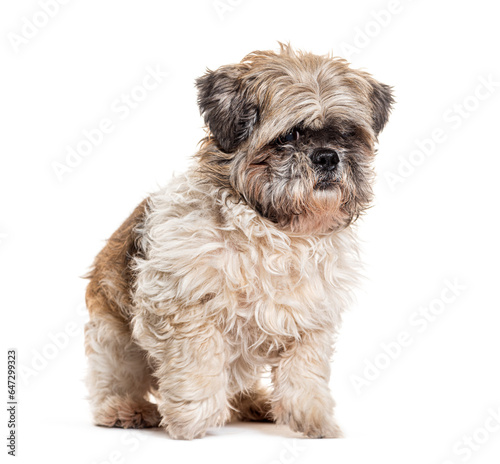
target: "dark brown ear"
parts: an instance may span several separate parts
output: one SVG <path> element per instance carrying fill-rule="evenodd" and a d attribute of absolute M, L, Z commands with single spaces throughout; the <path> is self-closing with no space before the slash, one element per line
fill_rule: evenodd
<path fill-rule="evenodd" d="M 195 80 L 198 91 L 198 105 L 205 122 L 222 150 L 226 152 L 232 152 L 244 141 L 250 136 L 258 119 L 258 108 L 250 99 L 239 76 L 240 72 L 236 66 L 224 66 L 215 71 L 209 71 L 203 76 Z"/>
<path fill-rule="evenodd" d="M 374 81 L 372 85 L 373 89 L 371 98 L 373 107 L 373 128 L 377 136 L 387 123 L 394 101 L 392 90 L 390 86 Z"/>

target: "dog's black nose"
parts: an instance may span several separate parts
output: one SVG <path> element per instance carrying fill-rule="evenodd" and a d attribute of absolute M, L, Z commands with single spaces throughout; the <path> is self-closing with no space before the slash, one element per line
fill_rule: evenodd
<path fill-rule="evenodd" d="M 334 150 L 322 148 L 319 148 L 314 150 L 311 156 L 311 160 L 314 165 L 324 170 L 330 171 L 335 169 L 339 162 L 339 157 L 336 151 Z"/>

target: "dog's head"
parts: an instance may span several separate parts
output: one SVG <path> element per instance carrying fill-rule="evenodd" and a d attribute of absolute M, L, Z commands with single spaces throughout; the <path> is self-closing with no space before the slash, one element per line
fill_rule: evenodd
<path fill-rule="evenodd" d="M 370 202 L 372 193 L 374 145 L 380 132 L 387 121 L 393 100 L 390 87 L 378 82 L 367 73 L 351 69 L 345 60 L 293 51 L 290 46 L 281 45 L 281 52 L 260 51 L 249 54 L 241 63 L 222 67 L 215 71 L 209 71 L 196 82 L 199 93 L 199 106 L 209 130 L 209 135 L 199 153 L 200 173 L 221 188 L 231 189 L 260 214 L 285 229 L 300 233 L 323 232 L 344 227 L 357 218 Z"/>

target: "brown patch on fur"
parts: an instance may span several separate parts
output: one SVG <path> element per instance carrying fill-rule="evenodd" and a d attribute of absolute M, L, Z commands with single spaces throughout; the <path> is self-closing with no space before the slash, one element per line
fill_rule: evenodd
<path fill-rule="evenodd" d="M 200 143 L 200 150 L 194 155 L 194 159 L 197 161 L 196 172 L 201 183 L 216 186 L 218 189 L 232 191 L 234 197 L 240 197 L 234 190 L 231 185 L 230 178 L 234 157 L 233 153 L 226 153 L 218 149 L 215 140 L 210 136 L 203 139 Z"/>
<path fill-rule="evenodd" d="M 102 312 L 110 312 L 118 315 L 122 318 L 126 316 L 127 309 L 131 304 L 131 291 L 133 287 L 133 272 L 131 268 L 131 261 L 138 254 L 139 250 L 137 242 L 139 238 L 137 229 L 143 221 L 147 210 L 147 198 L 136 207 L 133 212 L 115 232 L 95 259 L 91 271 L 84 277 L 91 279 L 86 292 L 86 303 L 91 317 Z"/>

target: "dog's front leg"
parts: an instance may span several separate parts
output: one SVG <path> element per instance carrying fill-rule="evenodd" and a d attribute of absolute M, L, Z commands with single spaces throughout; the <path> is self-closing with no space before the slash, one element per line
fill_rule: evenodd
<path fill-rule="evenodd" d="M 294 342 L 282 353 L 280 361 L 273 371 L 274 394 L 272 408 L 272 413 L 278 423 L 289 425 L 292 430 L 300 432 L 311 438 L 334 438 L 341 437 L 342 433 L 333 416 L 333 409 L 335 405 L 329 389 L 331 346 L 331 337 L 325 332 L 306 333 L 301 339 Z"/>
<path fill-rule="evenodd" d="M 196 321 L 171 324 L 162 318 L 152 325 L 150 321 L 136 319 L 134 333 L 154 360 L 155 375 L 158 380 L 158 409 L 162 417 L 161 426 L 165 427 L 170 436 L 177 439 L 191 439 L 203 437 L 208 428 L 223 425 L 229 416 L 227 393 L 227 371 L 225 349 L 221 332 L 208 321 L 204 321 L 203 325 Z"/>

